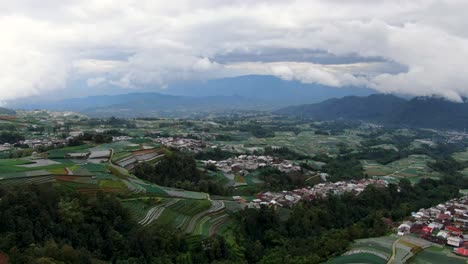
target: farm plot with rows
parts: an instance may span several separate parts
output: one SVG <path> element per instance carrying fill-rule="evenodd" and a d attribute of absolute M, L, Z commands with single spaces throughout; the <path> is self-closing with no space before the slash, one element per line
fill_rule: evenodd
<path fill-rule="evenodd" d="M 144 225 L 155 223 L 163 226 L 167 225 L 185 232 L 185 233 L 203 236 L 210 236 L 215 234 L 226 228 L 230 221 L 228 212 L 223 201 L 196 200 L 190 199 L 164 198 L 161 201 L 153 206 L 144 200 L 125 200 L 125 206 L 131 210 L 132 214 L 137 220 L 139 224 Z"/>

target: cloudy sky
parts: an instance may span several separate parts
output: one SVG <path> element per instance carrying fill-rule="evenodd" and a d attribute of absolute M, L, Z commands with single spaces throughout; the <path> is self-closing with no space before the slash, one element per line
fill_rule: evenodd
<path fill-rule="evenodd" d="M 73 90 L 75 94 L 90 94 L 106 87 L 123 90 L 137 90 L 143 87 L 165 88 L 178 81 L 202 80 L 251 74 L 275 75 L 283 79 L 322 84 L 337 87 L 353 85 L 373 88 L 378 91 L 414 95 L 440 95 L 455 100 L 468 95 L 468 15 L 468 0 L 302 0 L 293 1 L 279 0 L 173 0 L 169 1 L 149 0 L 15 0 L 0 2 L 0 102 L 34 96 L 51 96 Z"/>

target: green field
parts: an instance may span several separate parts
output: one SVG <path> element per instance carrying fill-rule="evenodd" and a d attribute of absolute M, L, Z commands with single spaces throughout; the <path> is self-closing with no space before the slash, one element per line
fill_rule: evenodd
<path fill-rule="evenodd" d="M 451 253 L 451 248 L 445 248 L 431 247 L 421 252 L 407 262 L 413 264 L 467 264 L 468 260 L 467 258 L 461 257 Z"/>
<path fill-rule="evenodd" d="M 345 256 L 341 256 L 326 263 L 331 264 L 343 264 L 356 263 L 377 264 L 383 264 L 387 263 L 387 261 L 379 257 L 372 254 L 364 253 L 357 253 L 359 254 L 354 254 Z"/>
<path fill-rule="evenodd" d="M 315 154 L 324 153 L 337 154 L 338 152 L 337 144 L 342 143 L 353 149 L 357 148 L 361 142 L 362 138 L 358 136 L 352 131 L 348 131 L 343 135 L 317 135 L 312 131 L 304 131 L 296 135 L 291 132 L 276 132 L 275 137 L 267 138 L 258 138 L 251 136 L 244 140 L 232 142 L 218 142 L 227 145 L 237 145 L 241 144 L 244 146 L 244 150 L 249 147 L 260 147 L 262 148 L 270 146 L 276 146 L 287 147 L 295 150 L 301 153 L 313 155 Z"/>
<path fill-rule="evenodd" d="M 397 182 L 399 179 L 406 178 L 413 182 L 416 182 L 423 177 L 436 178 L 440 177 L 439 173 L 432 171 L 426 164 L 435 160 L 425 155 L 410 155 L 409 157 L 398 160 L 385 165 L 376 162 L 371 160 L 363 160 L 361 161 L 365 170 L 365 173 L 371 177 L 381 177 L 391 182 Z"/>

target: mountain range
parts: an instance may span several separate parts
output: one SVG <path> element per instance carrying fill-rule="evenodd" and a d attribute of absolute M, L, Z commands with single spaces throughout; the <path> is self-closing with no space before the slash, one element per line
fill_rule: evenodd
<path fill-rule="evenodd" d="M 338 99 L 331 99 L 318 103 L 286 107 L 273 112 L 276 114 L 290 116 L 296 116 L 318 120 L 360 120 L 374 122 L 389 125 L 408 127 L 433 128 L 440 129 L 464 129 L 468 128 L 468 102 L 457 103 L 438 97 L 416 97 L 408 100 L 392 95 L 378 94 L 363 97 L 353 96 L 348 96 Z"/>
<path fill-rule="evenodd" d="M 105 116 L 114 115 L 130 117 L 135 116 L 174 116 L 174 111 L 183 111 L 187 112 L 241 109 L 272 110 L 290 105 L 319 102 L 326 99 L 351 95 L 370 95 L 373 91 L 365 88 L 347 87 L 341 88 L 331 87 L 315 84 L 304 84 L 297 81 L 288 81 L 272 76 L 249 75 L 245 76 L 204 81 L 196 81 L 173 84 L 160 92 L 151 92 L 131 93 L 116 95 L 101 95 L 66 99 L 54 101 L 32 102 L 27 100 L 15 102 L 10 106 L 19 109 L 41 109 L 78 111 L 93 116 Z"/>

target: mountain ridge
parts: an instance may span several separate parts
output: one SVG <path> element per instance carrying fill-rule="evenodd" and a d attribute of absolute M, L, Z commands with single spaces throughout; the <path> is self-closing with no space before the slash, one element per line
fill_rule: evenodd
<path fill-rule="evenodd" d="M 407 100 L 393 95 L 381 94 L 376 94 L 364 97 L 350 96 L 337 99 L 326 100 L 320 103 L 291 106 L 274 111 L 275 114 L 290 116 L 298 116 L 318 120 L 338 120 L 336 119 L 370 121 L 389 125 L 413 127 L 444 129 L 464 129 L 468 128 L 468 103 L 464 102 L 460 103 L 456 102 L 452 102 L 440 97 L 417 97 Z"/>

